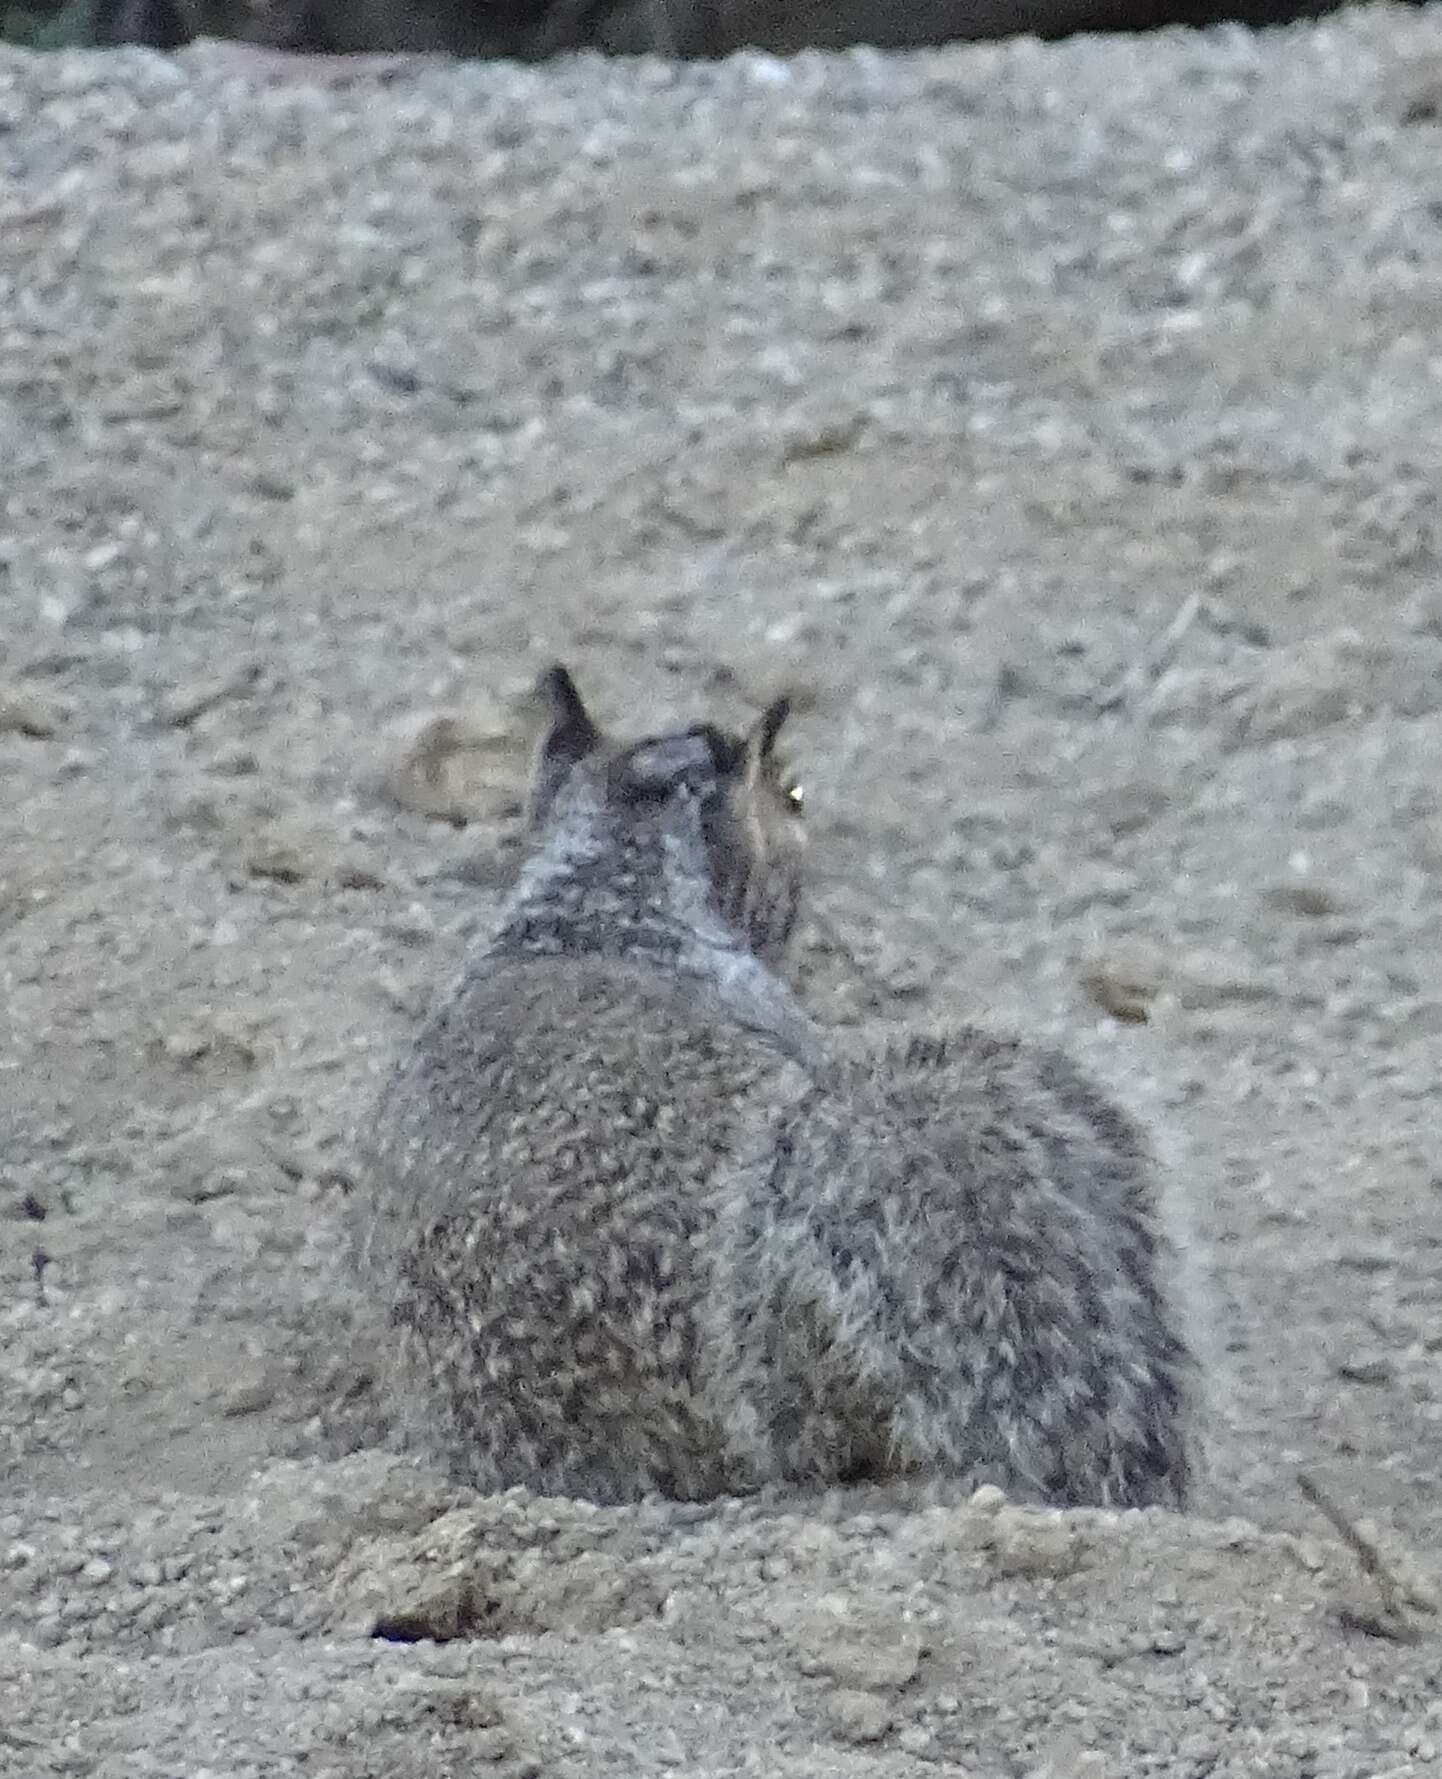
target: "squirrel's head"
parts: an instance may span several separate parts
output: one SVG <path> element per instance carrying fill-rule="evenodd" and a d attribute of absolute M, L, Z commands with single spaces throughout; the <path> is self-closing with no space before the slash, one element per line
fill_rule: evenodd
<path fill-rule="evenodd" d="M 611 741 L 590 716 L 568 671 L 558 664 L 543 674 L 538 689 L 544 712 L 531 783 L 527 821 L 534 845 L 573 827 L 586 831 L 593 863 L 599 854 L 676 913 L 686 901 L 695 912 L 698 895 L 763 958 L 773 962 L 783 953 L 796 919 L 805 846 L 801 789 L 777 753 L 777 740 L 790 711 L 790 698 L 778 696 L 743 734 L 732 734 L 707 723 L 625 744 Z M 661 880 L 643 883 L 649 863 Z"/>

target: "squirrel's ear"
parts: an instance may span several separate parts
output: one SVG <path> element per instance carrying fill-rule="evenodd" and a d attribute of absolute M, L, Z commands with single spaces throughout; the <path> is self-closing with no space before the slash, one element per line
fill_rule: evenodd
<path fill-rule="evenodd" d="M 747 734 L 745 748 L 748 761 L 754 766 L 764 766 L 771 761 L 776 741 L 792 710 L 793 702 L 790 694 L 782 694 L 773 700 L 765 709 Z"/>
<path fill-rule="evenodd" d="M 573 759 L 578 759 L 599 744 L 602 736 L 586 709 L 569 671 L 558 662 L 546 670 L 538 683 L 537 692 L 545 713 L 544 747 L 566 751 Z"/>
<path fill-rule="evenodd" d="M 557 663 L 545 671 L 537 685 L 536 696 L 542 708 L 542 725 L 536 755 L 531 796 L 532 817 L 544 809 L 571 768 L 601 745 L 603 736 L 587 711 L 567 668 Z"/>

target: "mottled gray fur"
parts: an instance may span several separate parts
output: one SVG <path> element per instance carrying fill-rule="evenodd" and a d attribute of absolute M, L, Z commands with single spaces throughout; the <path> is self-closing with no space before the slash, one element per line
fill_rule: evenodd
<path fill-rule="evenodd" d="M 783 702 L 743 738 L 702 727 L 622 747 L 603 738 L 560 669 L 547 676 L 550 721 L 537 756 L 528 857 L 496 930 L 442 1001 L 384 1094 L 373 1133 L 358 1245 L 367 1290 L 388 1309 L 413 1426 L 460 1480 L 618 1501 L 655 1491 L 692 1500 L 777 1482 L 819 1484 L 917 1474 L 996 1482 L 1017 1498 L 1063 1503 L 1182 1505 L 1188 1494 L 1192 1368 L 1168 1300 L 1150 1157 L 1137 1128 L 1060 1053 L 970 1029 L 852 1052 L 808 1017 L 779 972 L 797 911 L 803 844 L 797 801 L 774 756 Z"/>

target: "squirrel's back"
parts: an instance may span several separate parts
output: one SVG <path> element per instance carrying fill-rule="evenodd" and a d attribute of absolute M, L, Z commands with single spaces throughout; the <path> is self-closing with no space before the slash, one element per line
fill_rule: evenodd
<path fill-rule="evenodd" d="M 634 962 L 582 958 L 526 961 L 470 978 L 426 1031 L 382 1102 L 372 1163 L 385 1188 L 370 1225 L 366 1270 L 392 1286 L 393 1315 L 409 1354 L 407 1386 L 424 1390 L 430 1437 L 458 1475 L 493 1489 L 522 1481 L 542 1492 L 577 1493 L 604 1500 L 656 1491 L 693 1499 L 755 1485 L 757 1465 L 728 1448 L 709 1401 L 708 1338 L 699 1309 L 709 1296 L 724 1164 L 781 1093 L 799 1091 L 799 1073 L 776 1037 L 738 1025 L 715 991 Z"/>

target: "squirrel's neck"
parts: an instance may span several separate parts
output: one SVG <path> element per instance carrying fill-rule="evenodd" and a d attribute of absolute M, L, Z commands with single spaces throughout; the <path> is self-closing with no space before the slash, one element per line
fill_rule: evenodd
<path fill-rule="evenodd" d="M 700 833 L 660 828 L 616 834 L 599 802 L 589 805 L 574 803 L 524 865 L 487 948 L 489 957 L 509 960 L 588 956 L 641 961 L 697 979 L 714 989 L 739 1023 L 767 1033 L 799 1056 L 814 1049 L 815 1028 L 783 978 L 760 956 L 718 909 Z"/>
<path fill-rule="evenodd" d="M 563 814 L 523 866 L 491 941 L 491 951 L 505 953 L 647 955 L 685 969 L 691 953 L 751 954 L 745 938 L 720 915 L 712 889 L 701 835 L 629 824 L 622 832 L 599 799 L 572 798 Z"/>

